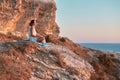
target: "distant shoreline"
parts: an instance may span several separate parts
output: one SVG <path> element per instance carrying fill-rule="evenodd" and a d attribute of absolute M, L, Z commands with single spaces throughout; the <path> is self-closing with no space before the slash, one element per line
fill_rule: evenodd
<path fill-rule="evenodd" d="M 93 49 L 97 50 L 106 51 L 115 52 L 120 53 L 120 43 L 77 43 L 80 44 L 82 46 Z"/>

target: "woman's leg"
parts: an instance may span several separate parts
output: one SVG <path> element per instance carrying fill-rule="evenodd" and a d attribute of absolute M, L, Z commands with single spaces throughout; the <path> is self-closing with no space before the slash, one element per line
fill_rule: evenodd
<path fill-rule="evenodd" d="M 45 37 L 39 37 L 37 40 L 37 42 L 46 43 L 46 41 Z"/>

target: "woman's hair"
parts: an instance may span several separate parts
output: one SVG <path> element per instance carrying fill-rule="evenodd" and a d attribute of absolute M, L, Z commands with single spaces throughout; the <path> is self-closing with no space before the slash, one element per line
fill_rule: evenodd
<path fill-rule="evenodd" d="M 28 24 L 31 26 L 33 26 L 35 22 L 35 20 L 30 20 L 32 21 Z"/>

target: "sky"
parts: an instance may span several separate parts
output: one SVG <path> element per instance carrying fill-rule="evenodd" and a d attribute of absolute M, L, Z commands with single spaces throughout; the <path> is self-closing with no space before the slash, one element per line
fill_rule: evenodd
<path fill-rule="evenodd" d="M 69 38 L 75 42 L 84 43 L 120 43 L 120 0 L 56 0 L 57 9 L 56 14 L 56 21 L 60 28 L 60 35 Z"/>

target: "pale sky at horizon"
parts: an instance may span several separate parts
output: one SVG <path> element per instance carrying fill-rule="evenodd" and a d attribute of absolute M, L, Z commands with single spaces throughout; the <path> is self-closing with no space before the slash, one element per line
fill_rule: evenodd
<path fill-rule="evenodd" d="M 57 8 L 56 20 L 60 28 L 61 36 L 64 36 L 69 38 L 75 42 L 79 42 L 96 43 L 98 42 L 103 43 L 120 43 L 120 0 L 56 0 Z"/>

